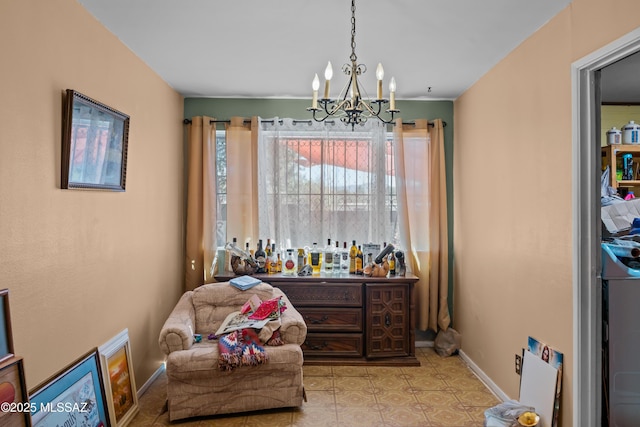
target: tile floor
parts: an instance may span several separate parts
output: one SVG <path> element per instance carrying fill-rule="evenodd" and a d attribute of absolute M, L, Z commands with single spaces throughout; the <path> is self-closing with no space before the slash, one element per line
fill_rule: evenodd
<path fill-rule="evenodd" d="M 458 356 L 442 358 L 431 348 L 416 348 L 421 367 L 304 366 L 304 382 L 308 400 L 300 407 L 194 419 L 169 423 L 168 414 L 162 410 L 166 399 L 166 377 L 163 373 L 139 399 L 139 412 L 129 425 L 146 427 L 174 425 L 203 427 L 207 426 L 264 427 L 309 426 L 345 427 L 410 426 L 482 426 L 486 409 L 499 403 L 499 399 L 475 376 Z"/>

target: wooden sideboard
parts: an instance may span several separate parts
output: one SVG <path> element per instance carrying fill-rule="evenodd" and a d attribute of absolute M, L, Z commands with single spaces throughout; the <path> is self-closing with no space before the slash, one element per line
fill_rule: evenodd
<path fill-rule="evenodd" d="M 418 278 L 410 275 L 405 277 L 375 278 L 353 275 L 318 275 L 299 277 L 276 274 L 255 274 L 254 277 L 281 289 L 304 318 L 308 328 L 307 338 L 302 347 L 306 365 L 320 364 L 383 365 L 420 366 L 415 356 L 415 324 L 414 285 Z M 216 276 L 217 281 L 228 281 L 233 276 Z"/>

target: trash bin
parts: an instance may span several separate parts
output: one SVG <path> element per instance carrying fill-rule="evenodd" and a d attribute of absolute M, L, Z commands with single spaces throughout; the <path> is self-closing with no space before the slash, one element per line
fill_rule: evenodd
<path fill-rule="evenodd" d="M 618 257 L 620 247 L 602 242 L 603 323 L 603 382 L 605 405 L 608 400 L 608 417 L 610 426 L 623 427 L 640 425 L 640 263 L 636 263 L 639 268 L 629 267 L 628 258 Z"/>

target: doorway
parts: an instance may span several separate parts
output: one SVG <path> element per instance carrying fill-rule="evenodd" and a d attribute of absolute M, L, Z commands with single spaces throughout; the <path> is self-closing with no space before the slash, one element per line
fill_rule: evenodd
<path fill-rule="evenodd" d="M 597 426 L 601 424 L 602 411 L 600 406 L 602 381 L 600 375 L 602 366 L 601 347 L 602 336 L 601 329 L 602 314 L 601 305 L 601 263 L 600 172 L 600 78 L 602 69 L 640 51 L 640 28 L 572 64 L 573 132 L 573 177 L 573 290 L 574 336 L 573 413 L 574 425 L 587 426 Z"/>

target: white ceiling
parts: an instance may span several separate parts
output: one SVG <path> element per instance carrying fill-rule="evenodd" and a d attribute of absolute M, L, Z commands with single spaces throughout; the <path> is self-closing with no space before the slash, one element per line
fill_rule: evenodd
<path fill-rule="evenodd" d="M 237 0 L 233 1 L 195 0 L 77 0 L 93 15 L 177 91 L 186 97 L 311 98 L 311 80 L 316 72 L 321 79 L 328 59 L 333 65 L 332 95 L 336 96 L 346 79 L 339 70 L 350 56 L 351 13 L 349 0 L 306 1 L 302 0 Z M 569 4 L 571 0 L 359 0 L 356 5 L 356 53 L 359 61 L 369 68 L 361 81 L 366 91 L 375 95 L 375 66 L 382 61 L 385 71 L 385 93 L 390 76 L 396 76 L 398 99 L 455 99 L 518 45 Z"/>

